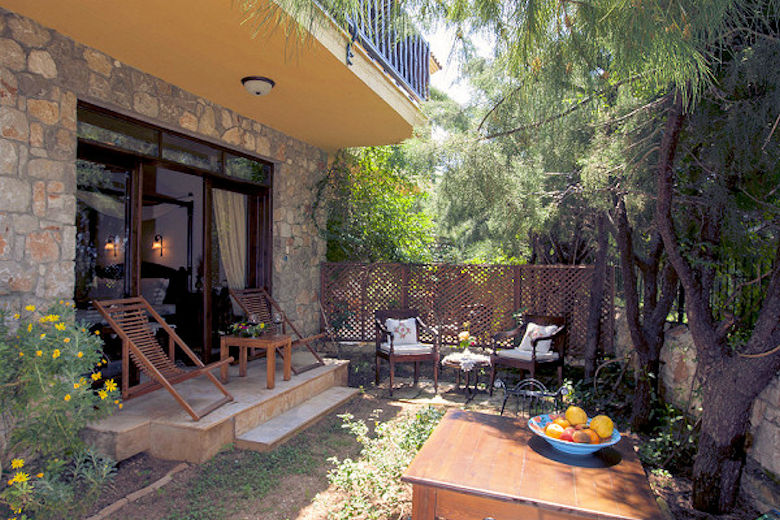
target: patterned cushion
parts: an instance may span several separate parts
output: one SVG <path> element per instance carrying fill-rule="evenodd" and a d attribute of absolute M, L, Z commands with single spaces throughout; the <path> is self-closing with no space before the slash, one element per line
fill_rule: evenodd
<path fill-rule="evenodd" d="M 394 344 L 393 349 L 395 355 L 405 355 L 430 354 L 433 350 L 433 345 L 429 344 L 414 343 L 412 344 L 406 344 L 400 345 Z M 389 343 L 385 342 L 380 344 L 380 349 L 385 352 L 389 352 L 390 348 Z"/>
<path fill-rule="evenodd" d="M 532 340 L 536 338 L 552 335 L 562 327 L 555 325 L 543 326 L 532 322 L 527 325 L 524 337 L 517 349 L 521 351 L 533 351 Z M 536 345 L 537 359 L 539 354 L 543 354 L 550 351 L 552 340 L 544 340 L 537 343 Z"/>
<path fill-rule="evenodd" d="M 498 350 L 495 355 L 500 358 L 520 360 L 523 361 L 531 361 L 533 354 L 531 350 L 509 349 L 504 350 Z M 544 353 L 539 353 L 537 350 L 537 355 L 536 357 L 537 361 L 552 361 L 557 360 L 559 356 L 557 352 L 553 351 L 549 351 Z"/>
<path fill-rule="evenodd" d="M 389 332 L 393 333 L 393 342 L 394 346 L 413 344 L 418 343 L 416 322 L 415 318 L 402 319 L 404 320 L 386 319 L 385 326 Z"/>

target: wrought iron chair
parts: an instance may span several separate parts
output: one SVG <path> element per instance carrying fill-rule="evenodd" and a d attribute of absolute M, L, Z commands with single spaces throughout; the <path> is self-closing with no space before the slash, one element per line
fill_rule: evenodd
<path fill-rule="evenodd" d="M 128 398 L 146 393 L 164 387 L 191 416 L 196 421 L 224 404 L 233 400 L 232 396 L 211 372 L 225 364 L 232 362 L 233 358 L 205 365 L 201 361 L 142 296 L 123 299 L 98 301 L 92 302 L 114 331 L 122 339 L 122 397 Z M 194 410 L 173 386 L 179 383 L 199 376 L 206 376 L 224 396 L 199 410 Z M 151 380 L 132 387 L 129 386 L 129 363 L 131 359 Z M 175 348 L 177 344 L 196 367 L 191 370 L 185 370 L 175 365 Z M 158 324 L 168 335 L 168 351 L 167 356 L 152 330 L 150 318 Z"/>
<path fill-rule="evenodd" d="M 563 381 L 563 370 L 565 359 L 565 318 L 556 316 L 526 315 L 520 325 L 508 331 L 498 333 L 493 336 L 491 360 L 491 396 L 497 371 L 501 368 L 513 368 L 528 371 L 531 379 L 535 378 L 536 370 L 541 366 L 557 366 L 558 382 L 560 386 Z M 527 327 L 531 322 L 544 326 L 555 325 L 559 328 L 551 335 L 538 337 L 531 340 L 531 350 L 523 351 L 513 347 L 515 342 L 518 338 L 523 338 Z M 548 340 L 553 341 L 550 350 L 543 354 L 541 352 L 537 353 L 538 343 Z M 501 346 L 511 341 L 511 346 Z"/>
<path fill-rule="evenodd" d="M 567 392 L 566 387 L 561 386 L 557 391 L 549 391 L 544 384 L 537 380 L 532 378 L 526 378 L 510 386 L 506 381 L 498 380 L 496 384 L 500 382 L 504 390 L 504 398 L 502 404 L 500 415 L 503 415 L 508 399 L 513 396 L 517 398 L 518 407 L 517 408 L 518 413 L 524 413 L 530 416 L 546 413 L 560 412 L 563 408 L 563 398 Z"/>
<path fill-rule="evenodd" d="M 376 365 L 375 381 L 378 386 L 380 379 L 380 359 L 388 360 L 390 367 L 390 385 L 389 392 L 392 397 L 394 379 L 395 363 L 414 363 L 414 384 L 418 383 L 420 362 L 433 362 L 434 392 L 438 391 L 439 346 L 440 340 L 438 330 L 425 324 L 419 317 L 417 311 L 409 309 L 399 310 L 376 310 L 375 315 L 376 345 L 375 361 Z M 402 344 L 397 344 L 396 334 L 389 330 L 387 326 L 387 319 L 404 320 L 411 318 L 415 320 L 416 328 L 413 341 Z M 419 342 L 419 331 L 425 331 L 433 336 L 433 344 Z"/>
<path fill-rule="evenodd" d="M 311 344 L 318 340 L 330 337 L 330 330 L 326 325 L 325 332 L 309 336 L 304 336 L 289 319 L 279 305 L 264 288 L 249 288 L 241 290 L 230 289 L 230 294 L 248 318 L 254 318 L 258 323 L 263 322 L 269 327 L 274 327 L 273 314 L 277 313 L 280 319 L 281 333 L 285 335 L 288 326 L 296 337 L 292 342 L 292 348 L 302 345 L 306 346 L 315 358 L 317 362 L 301 368 L 292 367 L 293 373 L 297 375 L 310 369 L 323 365 L 324 361 Z"/>

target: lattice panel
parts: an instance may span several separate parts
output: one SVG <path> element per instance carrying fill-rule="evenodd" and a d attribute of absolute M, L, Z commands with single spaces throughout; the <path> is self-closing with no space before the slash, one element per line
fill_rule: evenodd
<path fill-rule="evenodd" d="M 563 316 L 567 321 L 567 348 L 572 355 L 581 354 L 586 340 L 589 296 L 593 272 L 593 266 L 528 266 L 427 264 L 417 265 L 389 264 L 327 264 L 322 265 L 322 301 L 327 313 L 343 318 L 344 326 L 337 332 L 340 340 L 370 341 L 374 339 L 373 316 L 375 310 L 408 307 L 417 310 L 424 321 L 439 328 L 444 344 L 457 344 L 457 336 L 466 321 L 471 322 L 471 333 L 479 345 L 488 345 L 493 333 L 511 328 L 516 324 L 512 314 L 519 309 L 532 314 Z M 602 308 L 600 348 L 606 352 L 612 352 L 614 329 L 614 270 L 609 269 Z"/>
<path fill-rule="evenodd" d="M 321 265 L 321 304 L 331 323 L 336 329 L 337 339 L 344 341 L 362 341 L 365 336 L 364 330 L 365 314 L 363 307 L 363 289 L 365 285 L 366 267 L 359 264 L 339 264 L 330 263 Z"/>
<path fill-rule="evenodd" d="M 366 270 L 366 277 L 365 296 L 363 308 L 366 317 L 364 337 L 373 338 L 375 333 L 374 320 L 374 314 L 376 310 L 387 309 L 398 309 L 406 307 L 405 296 L 406 291 L 405 274 L 408 270 L 406 266 L 399 264 L 369 264 Z"/>

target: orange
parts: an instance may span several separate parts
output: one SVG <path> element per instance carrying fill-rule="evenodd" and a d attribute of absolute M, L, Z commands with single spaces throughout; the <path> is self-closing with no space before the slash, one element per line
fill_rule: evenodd
<path fill-rule="evenodd" d="M 563 428 L 567 428 L 572 425 L 565 419 L 561 417 L 558 417 L 552 422 L 559 425 Z"/>
<path fill-rule="evenodd" d="M 551 423 L 546 426 L 545 430 L 545 434 L 554 439 L 559 439 L 564 432 L 564 428 L 560 425 L 556 423 Z"/>
<path fill-rule="evenodd" d="M 589 428 L 582 431 L 589 435 L 590 439 L 590 444 L 598 444 L 602 441 L 601 440 L 599 436 L 596 432 Z"/>

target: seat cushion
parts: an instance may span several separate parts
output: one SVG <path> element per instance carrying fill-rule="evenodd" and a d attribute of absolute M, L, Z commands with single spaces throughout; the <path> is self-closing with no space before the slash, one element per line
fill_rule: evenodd
<path fill-rule="evenodd" d="M 558 331 L 561 327 L 556 325 L 543 326 L 532 322 L 527 326 L 525 333 L 521 342 L 517 349 L 523 351 L 533 351 L 532 340 L 537 338 L 551 335 Z M 541 354 L 549 352 L 551 347 L 552 340 L 547 340 L 539 341 L 536 346 L 537 357 Z"/>
<path fill-rule="evenodd" d="M 509 359 L 523 361 L 532 361 L 532 351 L 529 351 L 517 349 L 507 349 L 503 350 L 498 350 L 495 355 L 499 358 Z M 540 362 L 556 361 L 559 357 L 558 353 L 554 351 L 550 351 L 543 353 L 537 352 L 536 360 Z"/>
<path fill-rule="evenodd" d="M 388 318 L 385 323 L 386 329 L 393 334 L 393 342 L 394 346 L 416 344 L 418 343 L 417 334 L 417 326 L 415 318 L 411 318 L 399 320 L 390 318 Z"/>
<path fill-rule="evenodd" d="M 393 350 L 395 355 L 416 355 L 429 354 L 433 352 L 433 344 L 413 343 L 411 344 L 405 344 L 401 345 L 395 344 Z M 389 343 L 385 342 L 380 344 L 380 349 L 385 352 L 390 352 L 390 347 Z"/>

